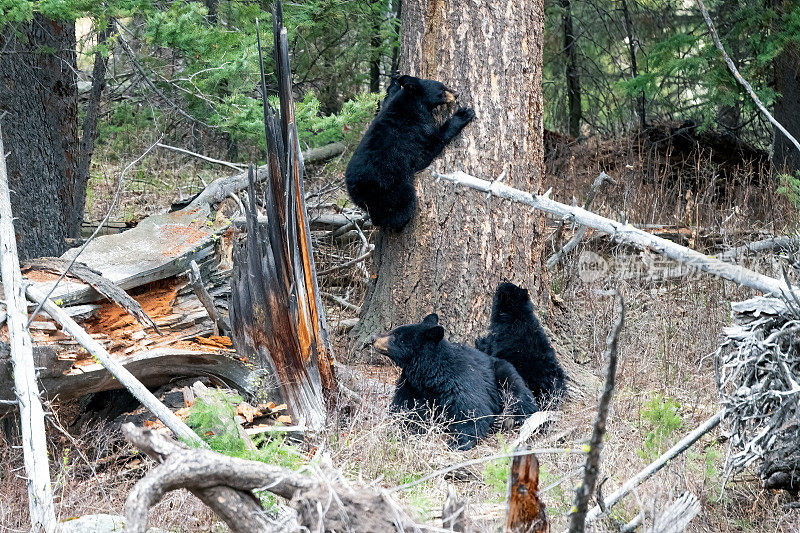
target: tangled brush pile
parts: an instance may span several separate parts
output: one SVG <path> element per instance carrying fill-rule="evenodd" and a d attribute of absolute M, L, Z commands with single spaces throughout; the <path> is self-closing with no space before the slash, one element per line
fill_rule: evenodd
<path fill-rule="evenodd" d="M 715 354 L 716 376 L 730 436 L 729 473 L 738 472 L 757 460 L 762 461 L 759 474 L 765 487 L 797 490 L 800 486 L 800 453 L 797 444 L 800 439 L 800 306 L 795 302 L 774 298 L 758 297 L 731 305 L 734 325 L 724 329 L 725 340 Z"/>

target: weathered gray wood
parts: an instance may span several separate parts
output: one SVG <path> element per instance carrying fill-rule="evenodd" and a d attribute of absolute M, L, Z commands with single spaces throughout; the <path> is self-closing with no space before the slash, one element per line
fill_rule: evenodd
<path fill-rule="evenodd" d="M 431 173 L 435 178 L 442 179 L 502 198 L 525 204 L 534 208 L 606 233 L 614 240 L 631 244 L 641 248 L 650 250 L 708 273 L 760 291 L 768 295 L 776 295 L 789 294 L 789 290 L 784 282 L 761 274 L 740 266 L 727 263 L 643 231 L 630 225 L 614 221 L 578 207 L 566 205 L 555 201 L 543 195 L 534 195 L 508 186 L 497 181 L 491 182 L 459 172 L 448 174 Z"/>
<path fill-rule="evenodd" d="M 693 518 L 699 514 L 701 510 L 701 505 L 697 498 L 693 493 L 686 491 L 679 496 L 675 501 L 656 518 L 652 527 L 648 533 L 683 533 Z"/>
<path fill-rule="evenodd" d="M 44 413 L 39 394 L 34 364 L 32 340 L 26 326 L 28 315 L 14 229 L 2 132 L 0 127 L 0 269 L 4 285 L 14 384 L 20 416 L 24 465 L 28 492 L 28 503 L 33 531 L 43 529 L 48 533 L 56 531 L 56 523 L 50 477 L 46 435 L 44 423 Z"/>
<path fill-rule="evenodd" d="M 193 259 L 190 263 L 190 267 L 189 271 L 191 284 L 196 295 L 208 313 L 212 321 L 215 335 L 219 335 L 229 329 L 219 315 L 212 298 L 204 286 L 199 267 Z"/>
<path fill-rule="evenodd" d="M 26 289 L 26 294 L 31 300 L 41 304 L 44 311 L 60 324 L 65 331 L 73 337 L 106 368 L 112 373 L 117 380 L 129 390 L 134 397 L 164 423 L 171 430 L 179 437 L 202 446 L 206 444 L 194 432 L 169 409 L 165 406 L 139 381 L 104 348 L 62 310 L 52 302 L 46 299 L 44 294 L 30 285 Z"/>
<path fill-rule="evenodd" d="M 213 245 L 217 234 L 228 225 L 220 216 L 209 226 L 211 212 L 207 204 L 175 212 L 153 215 L 143 220 L 136 227 L 122 233 L 98 237 L 89 243 L 79 259 L 90 268 L 96 271 L 122 289 L 128 289 L 185 272 L 192 258 L 198 261 L 213 254 Z M 64 279 L 50 296 L 50 300 L 60 300 L 62 305 L 67 305 L 99 299 L 100 295 L 88 285 Z M 54 283 L 49 281 L 34 283 L 37 289 L 47 294 Z M 74 248 L 61 255 L 62 259 L 71 260 L 79 249 Z"/>
<path fill-rule="evenodd" d="M 573 237 L 558 251 L 549 257 L 546 263 L 547 268 L 550 269 L 560 262 L 562 258 L 576 247 L 580 242 L 587 230 L 586 226 L 580 226 Z M 600 186 L 607 181 L 613 184 L 617 183 L 609 175 L 602 171 L 594 181 L 587 196 L 583 208 L 588 210 Z"/>
<path fill-rule="evenodd" d="M 639 485 L 661 469 L 674 458 L 682 453 L 703 436 L 717 426 L 721 421 L 725 410 L 720 410 L 668 450 L 652 463 L 628 480 L 616 491 L 604 499 L 604 508 L 608 510 Z M 599 506 L 594 506 L 587 515 L 586 522 L 592 521 L 598 518 L 603 512 Z"/>
<path fill-rule="evenodd" d="M 189 204 L 189 208 L 219 203 L 229 195 L 239 192 L 248 186 L 247 172 L 242 172 L 233 176 L 218 178 L 211 183 Z M 342 143 L 333 143 L 326 146 L 302 152 L 302 159 L 304 163 L 310 163 L 319 162 L 342 153 L 346 149 Z M 268 164 L 257 168 L 255 181 L 260 182 L 266 180 L 268 175 Z"/>

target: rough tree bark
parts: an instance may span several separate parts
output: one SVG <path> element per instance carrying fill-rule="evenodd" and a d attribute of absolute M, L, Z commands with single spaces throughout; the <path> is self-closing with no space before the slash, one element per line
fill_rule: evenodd
<path fill-rule="evenodd" d="M 439 80 L 461 93 L 457 105 L 474 107 L 476 118 L 430 167 L 440 171 L 464 170 L 491 180 L 505 173 L 507 184 L 535 193 L 540 186 L 543 162 L 542 137 L 542 51 L 543 1 L 511 0 L 479 4 L 442 0 L 404 0 L 402 16 L 401 72 Z M 545 295 L 546 285 L 542 280 L 543 219 L 528 209 L 471 192 L 455 193 L 451 187 L 426 177 L 418 177 L 419 208 L 413 220 L 402 232 L 381 234 L 376 257 L 377 277 L 367 296 L 360 323 L 353 333 L 357 343 L 376 331 L 419 319 L 432 311 L 440 313 L 452 339 L 472 342 L 477 332 L 486 325 L 492 296 L 500 279 L 512 280 L 529 288 L 533 294 Z"/>
<path fill-rule="evenodd" d="M 775 88 L 781 95 L 774 105 L 774 117 L 795 137 L 800 139 L 800 64 L 797 60 L 800 56 L 800 46 L 790 42 L 774 60 L 774 68 Z M 781 132 L 776 129 L 774 134 L 773 159 L 775 165 L 789 172 L 800 170 L 800 152 Z"/>
<path fill-rule="evenodd" d="M 5 27 L 0 34 L 0 114 L 6 110 L 9 114 L 4 121 L 7 125 L 6 148 L 10 153 L 7 161 L 14 214 L 18 221 L 16 232 L 21 259 L 43 256 L 58 256 L 66 250 L 65 238 L 79 236 L 80 220 L 84 205 L 75 203 L 78 181 L 78 117 L 76 75 L 76 42 L 74 22 L 50 20 L 35 13 L 31 23 Z"/>

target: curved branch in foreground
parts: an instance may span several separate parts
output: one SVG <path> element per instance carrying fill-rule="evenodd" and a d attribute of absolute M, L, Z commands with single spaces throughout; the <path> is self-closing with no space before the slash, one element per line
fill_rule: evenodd
<path fill-rule="evenodd" d="M 148 509 L 171 490 L 186 488 L 208 505 L 235 533 L 251 533 L 283 531 L 275 525 L 251 491 L 267 491 L 286 499 L 297 514 L 297 529 L 315 531 L 348 531 L 354 533 L 415 530 L 415 525 L 399 507 L 382 491 L 352 488 L 343 484 L 340 479 L 332 480 L 303 475 L 292 470 L 255 461 L 229 457 L 209 450 L 191 449 L 151 430 L 141 429 L 128 422 L 121 427 L 125 438 L 160 464 L 139 481 L 126 500 L 126 533 L 142 533 L 146 531 Z"/>

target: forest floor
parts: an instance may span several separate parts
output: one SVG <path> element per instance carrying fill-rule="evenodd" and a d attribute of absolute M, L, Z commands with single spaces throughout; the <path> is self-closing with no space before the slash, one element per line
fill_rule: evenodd
<path fill-rule="evenodd" d="M 539 315 L 549 327 L 560 358 L 578 386 L 555 423 L 533 437 L 530 446 L 579 449 L 589 436 L 603 374 L 606 337 L 614 319 L 614 302 L 596 289 L 616 286 L 626 301 L 626 324 L 620 339 L 618 378 L 601 459 L 602 492 L 607 495 L 719 409 L 713 358 L 723 327 L 730 324 L 730 302 L 746 299 L 754 293 L 721 280 L 700 275 L 661 280 L 657 257 L 616 245 L 590 232 L 580 249 L 600 254 L 611 265 L 607 278 L 585 282 L 574 254 L 549 273 L 554 305 Z M 544 189 L 552 187 L 555 200 L 582 203 L 591 182 L 602 169 L 619 182 L 600 191 L 591 210 L 618 219 L 623 215 L 630 222 L 685 228 L 684 242 L 706 252 L 721 245 L 734 246 L 758 239 L 759 232 L 781 235 L 795 230 L 797 210 L 777 193 L 773 177 L 756 164 L 743 161 L 734 168 L 707 162 L 705 153 L 680 162 L 646 154 L 637 140 L 568 142 L 550 138 Z M 392 488 L 453 464 L 506 451 L 516 432 L 498 432 L 467 452 L 449 451 L 440 432 L 401 437 L 395 419 L 386 413 L 397 371 L 378 359 L 367 362 L 349 353 L 347 333 L 332 327 L 337 357 L 365 376 L 360 394 L 365 400 L 361 408 L 343 408 L 316 442 L 297 446 L 301 453 L 324 452 L 331 464 L 355 482 Z M 791 532 L 800 530 L 800 511 L 783 509 L 792 499 L 789 494 L 762 490 L 754 470 L 728 478 L 724 469 L 727 446 L 723 428 L 716 428 L 615 507 L 611 516 L 621 524 L 633 519 L 640 510 L 656 513 L 687 489 L 701 500 L 702 512 L 688 527 L 691 532 Z M 94 425 L 73 436 L 51 432 L 58 503 L 62 518 L 97 512 L 122 514 L 126 493 L 150 466 L 101 426 Z M 504 519 L 508 460 L 500 460 L 460 469 L 394 493 L 399 502 L 435 526 L 450 485 L 469 503 L 469 513 L 479 531 L 495 531 Z M 148 158 L 123 190 L 117 213 L 132 221 L 167 207 L 179 194 L 185 196 L 202 187 L 201 178 L 208 180 L 228 172 L 160 152 Z M 566 526 L 583 460 L 581 454 L 540 454 L 542 494 L 555 532 Z M 26 487 L 14 474 L 22 465 L 20 451 L 2 445 L 0 452 L 0 532 L 27 530 Z M 226 530 L 200 502 L 183 490 L 168 494 L 152 511 L 151 524 L 173 531 Z M 320 192 L 314 202 L 327 210 L 341 207 L 344 197 L 341 174 L 348 154 L 323 166 L 310 169 L 306 192 Z M 101 149 L 92 186 L 88 219 L 100 219 L 108 207 L 117 179 L 100 179 L 99 175 L 118 176 L 122 162 L 105 159 Z M 355 268 L 351 274 L 321 280 L 322 288 L 360 306 L 365 290 L 362 273 Z M 320 242 L 315 250 L 318 268 L 342 262 L 341 257 L 354 255 L 353 243 Z M 355 312 L 326 303 L 329 323 L 355 316 Z M 764 257 L 754 267 L 774 276 L 776 263 Z M 67 420 L 78 406 L 60 406 L 54 414 Z M 625 272 L 640 271 L 643 263 L 649 276 L 625 276 Z M 615 531 L 610 520 L 601 527 Z"/>

